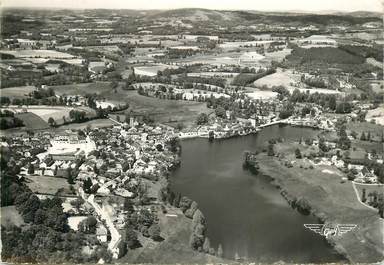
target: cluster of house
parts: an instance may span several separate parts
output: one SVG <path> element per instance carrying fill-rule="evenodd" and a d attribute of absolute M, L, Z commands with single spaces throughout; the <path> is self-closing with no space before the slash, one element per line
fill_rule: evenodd
<path fill-rule="evenodd" d="M 346 169 L 354 174 L 354 181 L 361 183 L 378 183 L 378 178 L 375 174 L 373 169 L 369 169 L 369 168 L 362 164 L 354 163 L 347 163 L 340 157 L 335 154 L 329 156 L 317 157 L 311 160 L 313 164 L 318 165 L 334 166 L 339 169 L 344 171 Z M 326 141 L 323 143 L 335 153 L 337 150 L 337 144 L 334 142 Z M 381 156 L 374 157 L 369 152 L 367 158 L 374 161 L 379 164 L 383 164 L 383 160 Z M 317 140 L 312 141 L 312 146 L 319 147 L 319 141 Z"/>
<path fill-rule="evenodd" d="M 128 124 L 122 124 L 107 128 L 94 129 L 86 135 L 76 132 L 67 131 L 61 135 L 52 135 L 48 133 L 37 133 L 35 137 L 14 137 L 2 142 L 2 146 L 6 148 L 12 147 L 12 160 L 21 167 L 19 177 L 31 177 L 46 176 L 66 178 L 75 171 L 77 176 L 75 185 L 78 189 L 78 193 L 88 202 L 81 206 L 87 213 L 93 212 L 97 220 L 96 238 L 103 243 L 108 242 L 111 235 L 112 249 L 115 249 L 121 237 L 118 230 L 125 228 L 125 216 L 123 207 L 125 198 L 134 198 L 139 195 L 138 187 L 144 182 L 149 183 L 156 183 L 160 176 L 164 174 L 178 163 L 177 155 L 170 151 L 168 143 L 171 139 L 177 136 L 172 127 L 162 126 L 152 127 L 147 125 L 137 126 L 137 123 L 132 122 Z M 76 210 L 70 203 L 71 199 L 65 198 L 63 205 L 65 212 L 72 213 L 68 220 L 71 229 L 78 230 L 80 225 L 87 217 L 83 211 Z M 91 182 L 90 187 L 92 195 L 85 195 L 85 182 Z M 35 170 L 29 170 L 32 164 Z"/>

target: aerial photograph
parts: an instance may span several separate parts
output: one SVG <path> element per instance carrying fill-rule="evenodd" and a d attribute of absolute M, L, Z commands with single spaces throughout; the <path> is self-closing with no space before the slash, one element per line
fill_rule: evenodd
<path fill-rule="evenodd" d="M 380 0 L 98 0 L 1 0 L 0 5 L 0 138 L 1 218 L 0 263 L 5 264 L 334 264 L 384 264 L 384 95 L 383 62 L 384 39 L 383 12 L 384 3 Z"/>

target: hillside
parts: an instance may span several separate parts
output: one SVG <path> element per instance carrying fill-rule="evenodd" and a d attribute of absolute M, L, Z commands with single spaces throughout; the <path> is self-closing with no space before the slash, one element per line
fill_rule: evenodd
<path fill-rule="evenodd" d="M 337 24 L 342 25 L 348 25 L 363 24 L 369 22 L 381 22 L 380 16 L 376 13 L 372 12 L 361 12 L 343 13 L 339 12 L 327 14 L 317 14 L 294 12 L 287 13 L 275 12 L 245 11 L 234 11 L 214 10 L 194 8 L 185 8 L 183 9 L 166 10 L 164 11 L 154 12 L 148 16 L 144 15 L 145 18 L 150 20 L 159 19 L 175 19 L 193 21 L 207 21 L 209 20 L 218 24 L 222 22 L 226 22 L 230 21 L 246 23 L 248 22 L 257 23 L 297 23 L 304 24 L 311 23 L 321 25 Z"/>

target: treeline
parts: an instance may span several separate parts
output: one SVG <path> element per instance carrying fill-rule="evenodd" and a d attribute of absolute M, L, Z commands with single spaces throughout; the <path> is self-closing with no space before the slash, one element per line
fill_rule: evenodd
<path fill-rule="evenodd" d="M 326 84 L 325 80 L 320 77 L 314 77 L 316 76 L 311 77 L 307 77 L 303 75 L 301 77 L 301 81 L 309 86 L 319 88 L 326 88 L 327 86 L 327 82 Z"/>
<path fill-rule="evenodd" d="M 237 86 L 245 86 L 252 83 L 257 80 L 265 76 L 272 74 L 276 72 L 276 69 L 272 68 L 270 68 L 265 70 L 261 69 L 254 74 L 242 73 L 241 73 L 235 77 L 231 84 Z"/>
<path fill-rule="evenodd" d="M 312 47 L 308 49 L 296 47 L 295 46 L 292 51 L 291 54 L 286 57 L 289 61 L 296 61 L 302 64 L 307 63 L 314 63 L 337 64 L 362 64 L 366 60 L 362 56 L 358 56 L 350 53 L 344 50 L 338 48 L 328 47 Z"/>
<path fill-rule="evenodd" d="M 371 57 L 375 59 L 380 62 L 383 62 L 383 47 L 379 45 L 368 46 L 348 45 L 342 45 L 338 48 L 354 55 L 359 56 L 366 58 L 370 58 Z"/>
<path fill-rule="evenodd" d="M 206 222 L 205 218 L 203 214 L 198 208 L 198 204 L 194 201 L 185 196 L 181 196 L 180 193 L 175 194 L 174 192 L 170 190 L 168 185 L 162 187 L 159 192 L 159 198 L 162 202 L 173 206 L 181 209 L 185 216 L 192 219 L 192 231 L 189 243 L 192 249 L 202 252 L 208 253 L 212 255 L 216 254 L 219 256 L 223 255 L 222 247 L 220 245 L 217 251 L 212 247 L 211 248 L 209 239 L 206 235 Z M 167 212 L 164 206 L 163 208 L 163 212 Z"/>
<path fill-rule="evenodd" d="M 188 76 L 186 77 L 180 77 L 176 79 L 176 82 L 180 84 L 187 83 L 198 83 L 212 85 L 224 88 L 226 83 L 226 80 L 222 78 L 218 78 L 214 77 L 210 78 L 200 77 L 196 77 Z"/>

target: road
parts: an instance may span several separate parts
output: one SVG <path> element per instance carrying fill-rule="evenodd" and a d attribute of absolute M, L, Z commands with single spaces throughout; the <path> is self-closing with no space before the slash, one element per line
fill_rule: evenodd
<path fill-rule="evenodd" d="M 81 189 L 83 188 L 79 188 L 79 193 L 83 199 L 93 206 L 95 210 L 95 212 L 99 215 L 101 220 L 104 220 L 110 232 L 111 236 L 111 240 L 108 245 L 108 248 L 111 252 L 114 258 L 118 258 L 119 256 L 119 250 L 118 246 L 121 240 L 121 236 L 115 226 L 109 214 L 102 210 L 100 206 L 94 201 L 94 196 L 93 194 L 87 197 L 86 198 L 85 192 Z"/>

